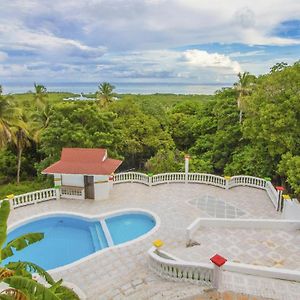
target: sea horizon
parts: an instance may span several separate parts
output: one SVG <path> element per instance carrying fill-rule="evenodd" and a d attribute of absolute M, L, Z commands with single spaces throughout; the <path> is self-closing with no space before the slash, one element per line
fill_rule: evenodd
<path fill-rule="evenodd" d="M 154 94 L 158 93 L 167 94 L 205 94 L 209 95 L 213 94 L 218 90 L 222 88 L 231 86 L 231 83 L 210 84 L 212 83 L 205 84 L 191 83 L 154 83 L 142 82 L 138 83 L 126 82 L 112 82 L 111 84 L 115 86 L 115 92 L 119 94 Z M 49 92 L 67 92 L 79 94 L 82 93 L 87 94 L 96 92 L 98 88 L 99 82 L 51 82 L 43 84 Z M 3 92 L 5 94 L 13 94 L 29 92 L 34 90 L 34 83 L 10 83 L 12 82 L 2 84 Z"/>

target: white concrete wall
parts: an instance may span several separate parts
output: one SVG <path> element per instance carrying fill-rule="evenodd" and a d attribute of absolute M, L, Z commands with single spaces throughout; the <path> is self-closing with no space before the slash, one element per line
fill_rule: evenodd
<path fill-rule="evenodd" d="M 70 174 L 67 175 L 63 174 L 62 177 L 62 185 L 69 186 L 84 187 L 84 176 L 80 174 L 76 175 Z"/>
<path fill-rule="evenodd" d="M 296 200 L 285 200 L 284 205 L 283 211 L 282 213 L 282 217 L 287 220 L 300 220 L 300 205 L 298 201 Z"/>
<path fill-rule="evenodd" d="M 109 176 L 107 175 L 95 175 L 94 178 L 95 199 L 96 200 L 103 200 L 108 198 L 109 197 L 109 193 L 111 189 L 111 185 L 109 182 Z"/>

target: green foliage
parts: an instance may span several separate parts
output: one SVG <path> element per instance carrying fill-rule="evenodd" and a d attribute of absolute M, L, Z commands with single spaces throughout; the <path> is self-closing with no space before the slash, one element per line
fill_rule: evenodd
<path fill-rule="evenodd" d="M 300 155 L 293 156 L 292 154 L 288 152 L 288 153 L 284 154 L 278 167 L 278 169 L 279 173 L 286 177 L 288 183 L 292 188 L 297 196 L 299 196 L 300 194 Z"/>
<path fill-rule="evenodd" d="M 34 191 L 48 188 L 53 186 L 53 181 L 50 177 L 49 179 L 51 180 L 45 181 L 32 180 L 30 181 L 24 181 L 19 184 L 14 183 L 12 182 L 4 185 L 0 185 L 0 199 L 2 199 L 6 198 L 6 195 L 12 194 L 16 195 Z"/>
<path fill-rule="evenodd" d="M 9 215 L 10 209 L 10 205 L 8 201 L 2 201 L 2 202 L 0 205 L 0 264 L 1 262 L 2 252 L 2 248 L 6 240 L 7 236 L 7 220 Z"/>
<path fill-rule="evenodd" d="M 29 296 L 30 294 L 30 299 L 34 299 L 53 300 L 60 300 L 61 298 L 56 295 L 53 291 L 41 284 L 30 278 L 15 275 L 15 276 L 8 277 L 3 280 L 3 282 L 7 283 L 10 287 L 20 290 Z"/>
<path fill-rule="evenodd" d="M 155 174 L 169 172 L 180 172 L 184 171 L 184 154 L 179 152 L 178 150 L 174 151 L 168 149 L 166 150 L 162 150 L 162 149 L 157 152 L 155 156 L 151 157 L 147 162 L 145 166 L 148 171 Z"/>
<path fill-rule="evenodd" d="M 22 178 L 40 176 L 40 171 L 59 158 L 62 147 L 100 147 L 107 148 L 110 156 L 125 160 L 119 171 L 131 169 L 143 171 L 146 169 L 154 172 L 178 170 L 183 163 L 177 153 L 189 153 L 191 157 L 190 170 L 196 172 L 208 172 L 223 175 L 245 174 L 264 177 L 269 176 L 278 182 L 286 180 L 289 187 L 298 192 L 300 184 L 295 168 L 300 151 L 300 62 L 290 66 L 283 63 L 275 64 L 270 73 L 257 78 L 247 72 L 239 74 L 238 81 L 233 87 L 220 90 L 214 96 L 198 95 L 175 95 L 169 94 L 135 95 L 125 94 L 117 95 L 117 100 L 113 102 L 113 87 L 107 83 L 100 85 L 97 95 L 91 95 L 91 99 L 106 99 L 100 109 L 97 101 L 61 101 L 65 97 L 75 96 L 61 93 L 47 93 L 47 97 L 36 89 L 35 93 L 18 94 L 4 100 L 1 115 L 5 121 L 11 108 L 22 108 L 31 112 L 32 125 L 28 126 L 30 144 L 22 149 Z M 1 134 L 8 146 L 1 149 L 0 164 L 0 181 L 4 183 L 10 181 L 16 172 L 16 159 L 18 147 L 9 142 L 9 135 Z M 42 94 L 43 102 L 47 102 L 42 111 L 36 111 L 37 94 Z M 13 185 L 4 195 L 12 192 Z M 293 159 L 285 155 L 291 153 Z"/>
<path fill-rule="evenodd" d="M 28 233 L 30 234 L 25 234 L 9 242 L 8 242 L 6 246 L 2 248 L 1 255 L 1 259 L 3 260 L 9 257 L 13 256 L 13 250 L 19 251 L 34 243 L 38 242 L 44 238 L 44 234 L 42 233 Z"/>

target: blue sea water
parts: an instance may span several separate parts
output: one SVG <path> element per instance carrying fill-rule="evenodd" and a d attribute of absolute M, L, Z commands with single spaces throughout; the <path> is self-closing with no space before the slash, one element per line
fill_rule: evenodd
<path fill-rule="evenodd" d="M 231 86 L 231 83 L 209 84 L 199 84 L 193 83 L 191 84 L 181 83 L 117 83 L 111 82 L 116 88 L 115 92 L 122 94 L 124 93 L 139 94 L 172 93 L 177 94 L 214 94 L 215 91 L 222 88 L 222 87 Z M 56 83 L 38 82 L 41 84 L 45 85 L 48 91 L 53 92 L 61 92 L 84 93 L 93 93 L 97 91 L 99 83 L 95 82 L 78 82 Z M 6 83 L 2 84 L 4 94 L 13 93 L 22 93 L 34 90 L 33 83 Z"/>
<path fill-rule="evenodd" d="M 91 221 L 74 216 L 69 215 L 65 216 L 45 217 L 25 224 L 18 227 L 8 234 L 7 242 L 27 233 L 34 232 L 39 232 L 44 233 L 44 239 L 29 246 L 19 251 L 14 251 L 14 255 L 4 260 L 3 265 L 9 262 L 24 261 L 32 262 L 47 270 L 66 265 L 98 251 L 108 247 L 108 245 L 105 234 L 99 221 Z M 155 221 L 149 216 L 142 214 L 123 214 L 123 215 L 112 217 L 106 219 L 108 229 L 115 245 L 134 239 L 144 234 L 150 230 L 155 226 Z"/>

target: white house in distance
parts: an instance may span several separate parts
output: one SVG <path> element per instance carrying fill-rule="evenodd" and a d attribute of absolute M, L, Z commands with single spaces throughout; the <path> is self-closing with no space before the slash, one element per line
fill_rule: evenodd
<path fill-rule="evenodd" d="M 54 175 L 54 182 L 56 187 L 60 189 L 60 194 L 62 198 L 79 199 L 87 199 L 102 200 L 108 198 L 113 182 L 113 174 L 120 165 L 121 165 L 122 161 L 108 158 L 106 149 L 76 148 L 63 148 L 61 154 L 61 159 L 57 162 L 48 167 L 42 171 L 42 174 L 50 174 Z"/>

